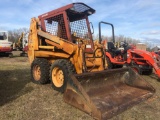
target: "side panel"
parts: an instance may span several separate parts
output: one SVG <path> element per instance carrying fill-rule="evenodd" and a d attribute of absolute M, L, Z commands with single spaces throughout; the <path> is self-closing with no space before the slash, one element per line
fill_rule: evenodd
<path fill-rule="evenodd" d="M 34 59 L 34 51 L 37 50 L 38 50 L 38 43 L 37 28 L 37 22 L 36 18 L 32 18 L 31 21 L 30 25 L 30 29 L 28 39 L 28 55 L 29 61 L 31 64 Z"/>

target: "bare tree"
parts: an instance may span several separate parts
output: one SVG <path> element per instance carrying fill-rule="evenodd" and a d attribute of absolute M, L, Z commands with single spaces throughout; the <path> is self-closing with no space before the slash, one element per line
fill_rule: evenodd
<path fill-rule="evenodd" d="M 123 35 L 118 35 L 120 36 L 115 36 L 115 42 L 119 42 L 124 41 L 128 43 L 128 44 L 137 45 L 135 44 L 139 43 L 141 42 L 137 39 L 134 39 L 130 37 L 126 37 Z M 107 36 L 101 35 L 102 40 L 107 40 L 109 42 L 113 41 L 113 37 L 111 36 Z M 95 35 L 93 37 L 94 40 L 98 40 L 99 38 L 99 34 Z"/>
<path fill-rule="evenodd" d="M 9 30 L 8 33 L 8 37 L 9 41 L 13 42 L 17 42 L 23 31 L 24 34 L 28 33 L 29 30 L 26 28 L 18 28 L 20 29 Z"/>

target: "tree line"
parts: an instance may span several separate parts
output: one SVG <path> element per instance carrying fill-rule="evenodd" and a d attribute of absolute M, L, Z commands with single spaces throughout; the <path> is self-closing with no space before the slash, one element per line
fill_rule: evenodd
<path fill-rule="evenodd" d="M 135 44 L 140 43 L 140 40 L 129 37 L 127 37 L 123 35 L 118 35 L 120 36 L 115 36 L 114 39 L 115 37 L 115 42 L 119 42 L 124 41 L 128 43 L 129 44 L 137 45 Z M 103 35 L 101 36 L 102 40 L 107 40 L 109 42 L 113 42 L 113 37 L 112 36 L 105 36 Z M 98 40 L 99 38 L 99 34 L 95 35 L 93 37 L 94 40 Z"/>
<path fill-rule="evenodd" d="M 9 41 L 13 42 L 13 43 L 17 42 L 23 31 L 24 35 L 25 34 L 29 32 L 29 29 L 27 28 L 18 28 L 20 29 L 9 30 L 8 33 L 8 37 Z M 129 44 L 133 44 L 134 45 L 141 42 L 140 41 L 140 40 L 129 37 L 127 37 L 123 35 L 118 35 L 120 36 L 115 36 L 115 41 L 118 42 L 125 41 Z M 102 36 L 102 40 L 113 41 L 113 40 L 112 36 L 106 36 L 102 35 L 101 38 Z M 100 39 L 99 38 L 99 35 L 97 34 L 98 35 L 93 35 L 93 39 L 96 40 Z M 147 46 L 149 46 L 148 44 Z"/>
<path fill-rule="evenodd" d="M 23 32 L 24 34 L 28 33 L 29 29 L 28 31 L 28 28 L 21 28 L 19 29 L 9 30 L 8 33 L 8 40 L 14 43 L 16 43 Z"/>

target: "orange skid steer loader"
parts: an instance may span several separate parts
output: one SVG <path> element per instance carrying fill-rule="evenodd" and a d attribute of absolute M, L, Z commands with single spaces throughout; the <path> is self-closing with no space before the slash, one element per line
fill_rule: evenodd
<path fill-rule="evenodd" d="M 104 47 L 101 43 L 101 39 L 99 42 L 93 41 L 88 16 L 96 12 L 95 10 L 83 3 L 73 3 L 68 5 L 41 15 L 36 18 L 31 19 L 28 47 L 28 54 L 29 60 L 31 64 L 31 76 L 34 83 L 40 84 L 44 84 L 50 81 L 54 89 L 60 92 L 64 93 L 64 101 L 72 105 L 89 114 L 96 119 L 105 119 L 110 118 L 130 107 L 152 96 L 155 91 L 153 87 L 144 80 L 136 73 L 130 68 L 126 68 L 113 70 L 107 70 L 107 65 Z"/>

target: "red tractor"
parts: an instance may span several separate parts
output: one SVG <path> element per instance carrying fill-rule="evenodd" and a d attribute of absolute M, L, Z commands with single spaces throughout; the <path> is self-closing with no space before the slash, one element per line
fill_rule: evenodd
<path fill-rule="evenodd" d="M 133 67 L 135 71 L 136 71 L 140 74 L 147 74 L 147 75 L 151 74 L 153 69 L 154 69 L 155 74 L 160 78 L 160 56 L 154 53 L 155 52 L 150 52 L 143 50 L 136 49 L 135 47 L 129 45 L 125 42 L 121 42 L 120 46 L 124 48 L 122 49 L 116 48 L 115 45 L 114 30 L 114 26 L 110 23 L 104 23 L 110 25 L 112 28 L 112 37 L 113 42 L 109 42 L 105 43 L 108 44 L 105 46 L 109 49 L 106 49 L 106 59 L 108 63 L 108 68 L 112 69 L 115 68 L 119 68 L 123 67 L 124 64 L 128 66 L 129 66 Z M 101 37 L 101 34 L 100 35 Z"/>

